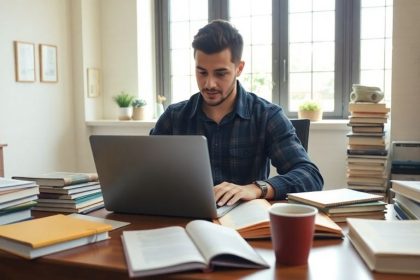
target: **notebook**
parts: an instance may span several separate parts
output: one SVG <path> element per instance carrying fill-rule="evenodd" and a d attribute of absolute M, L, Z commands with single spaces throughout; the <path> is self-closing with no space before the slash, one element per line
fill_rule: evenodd
<path fill-rule="evenodd" d="M 191 217 L 196 218 L 215 218 L 220 217 L 232 208 L 232 206 L 224 206 L 217 209 L 213 191 L 213 181 L 206 137 L 196 135 L 144 136 L 101 135 L 91 135 L 90 140 L 93 156 L 102 190 L 105 208 L 110 211 L 125 213 Z"/>
<path fill-rule="evenodd" d="M 319 191 L 306 192 L 294 193 L 289 193 L 287 197 L 289 201 L 294 201 L 299 202 L 321 208 L 333 207 L 358 203 L 383 200 L 385 198 L 381 195 L 377 195 L 345 188 L 340 189 L 336 189 Z"/>

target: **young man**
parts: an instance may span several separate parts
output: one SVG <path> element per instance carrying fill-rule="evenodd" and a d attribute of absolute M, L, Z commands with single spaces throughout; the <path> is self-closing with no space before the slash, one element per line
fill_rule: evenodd
<path fill-rule="evenodd" d="M 310 161 L 306 152 L 296 136 L 294 128 L 279 106 L 268 102 L 252 93 L 246 91 L 237 80 L 246 64 L 241 60 L 243 45 L 243 39 L 236 29 L 227 21 L 216 20 L 201 28 L 195 36 L 192 44 L 196 66 L 196 79 L 200 92 L 192 96 L 189 100 L 170 105 L 158 121 L 152 134 L 179 135 L 203 135 L 207 138 L 214 182 L 215 197 L 219 205 L 232 204 L 240 200 L 250 200 L 258 198 L 277 199 L 284 199 L 289 192 L 296 192 L 322 190 L 323 179 L 317 167 Z M 268 179 L 270 168 L 270 159 L 273 166 L 277 169 L 278 175 Z"/>

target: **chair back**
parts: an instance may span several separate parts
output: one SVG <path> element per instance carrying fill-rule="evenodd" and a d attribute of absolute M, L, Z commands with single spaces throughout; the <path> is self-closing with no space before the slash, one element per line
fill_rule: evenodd
<path fill-rule="evenodd" d="M 310 120 L 308 119 L 290 119 L 291 122 L 295 128 L 297 137 L 298 137 L 306 151 L 308 151 L 309 132 L 310 124 Z"/>

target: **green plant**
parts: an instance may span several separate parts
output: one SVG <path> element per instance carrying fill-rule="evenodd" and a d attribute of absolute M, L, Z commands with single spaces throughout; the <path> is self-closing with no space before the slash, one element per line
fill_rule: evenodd
<path fill-rule="evenodd" d="M 115 96 L 114 95 L 113 99 L 118 105 L 120 107 L 124 107 L 122 108 L 128 107 L 132 104 L 132 100 L 133 101 L 135 97 L 132 95 L 124 91 L 120 91 L 122 92 Z"/>
<path fill-rule="evenodd" d="M 314 101 L 306 101 L 299 105 L 299 110 L 302 111 L 317 111 L 321 110 L 321 106 L 318 102 Z"/>
<path fill-rule="evenodd" d="M 131 107 L 138 108 L 142 107 L 146 105 L 147 105 L 147 104 L 146 100 L 142 99 L 134 99 L 131 104 L 133 106 Z"/>

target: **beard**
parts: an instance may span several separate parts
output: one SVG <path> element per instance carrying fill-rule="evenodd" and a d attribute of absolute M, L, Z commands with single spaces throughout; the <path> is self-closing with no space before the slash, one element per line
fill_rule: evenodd
<path fill-rule="evenodd" d="M 215 94 L 221 95 L 221 99 L 214 102 L 211 102 L 205 99 L 204 97 L 203 100 L 207 106 L 211 106 L 214 107 L 219 105 L 226 101 L 231 95 L 233 92 L 235 88 L 236 82 L 236 77 L 235 77 L 226 92 L 227 92 L 226 95 L 223 95 L 223 92 L 214 88 L 209 88 L 211 89 L 205 88 L 204 88 L 201 90 L 202 94 L 212 95 Z"/>

